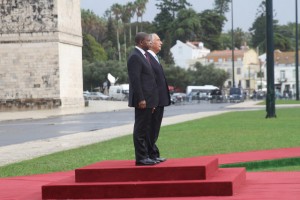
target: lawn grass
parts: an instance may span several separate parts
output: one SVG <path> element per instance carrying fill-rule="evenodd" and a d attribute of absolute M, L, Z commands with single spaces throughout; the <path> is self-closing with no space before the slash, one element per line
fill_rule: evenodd
<path fill-rule="evenodd" d="M 287 105 L 296 104 L 300 104 L 300 101 L 287 99 L 276 99 L 275 102 L 276 105 Z M 265 100 L 261 102 L 256 105 L 266 105 L 266 101 Z"/>
<path fill-rule="evenodd" d="M 227 164 L 226 164 L 219 166 L 223 168 L 234 167 L 245 167 L 247 171 L 292 171 L 299 170 L 300 162 L 300 158 L 286 158 L 284 159 L 269 160 L 250 162 L 241 163 Z"/>
<path fill-rule="evenodd" d="M 161 129 L 161 133 L 158 142 L 162 156 L 169 158 L 177 158 L 237 152 L 294 147 L 300 146 L 300 136 L 299 132 L 300 128 L 300 108 L 285 108 L 283 109 L 276 109 L 277 118 L 265 118 L 266 113 L 264 110 L 252 111 L 237 111 L 187 122 L 163 127 Z M 134 159 L 134 154 L 132 140 L 132 135 L 129 135 L 111 140 L 71 150 L 60 152 L 26 161 L 5 166 L 0 167 L 0 177 L 28 175 L 71 170 L 93 163 L 105 160 L 115 160 Z"/>

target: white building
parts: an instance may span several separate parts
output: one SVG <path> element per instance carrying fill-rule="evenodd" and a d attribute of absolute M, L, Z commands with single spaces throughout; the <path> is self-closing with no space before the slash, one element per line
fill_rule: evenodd
<path fill-rule="evenodd" d="M 295 52 L 282 52 L 278 50 L 274 51 L 274 81 L 276 92 L 278 92 L 282 95 L 284 96 L 287 94 L 291 97 L 295 95 L 296 91 L 296 77 L 295 56 Z M 262 67 L 263 71 L 265 75 L 263 81 L 267 81 L 267 66 L 266 60 L 263 60 Z M 264 54 L 260 57 L 264 58 L 267 56 Z"/>
<path fill-rule="evenodd" d="M 201 42 L 189 42 L 184 43 L 178 40 L 177 40 L 175 45 L 171 48 L 171 52 L 173 56 L 175 64 L 175 65 L 185 69 L 187 69 L 194 65 L 197 62 L 203 62 L 206 55 L 210 53 L 210 50 L 204 47 L 204 44 Z"/>
<path fill-rule="evenodd" d="M 259 71 L 259 67 L 258 56 L 255 50 L 246 48 L 242 48 L 241 50 L 234 50 L 234 75 L 235 87 L 241 87 L 250 93 L 257 87 L 257 74 Z M 211 64 L 213 63 L 216 68 L 222 69 L 227 72 L 230 76 L 228 80 L 226 81 L 224 87 L 229 88 L 233 86 L 232 80 L 233 78 L 232 74 L 233 70 L 232 55 L 232 50 L 217 50 L 208 54 L 205 58 L 205 65 Z"/>

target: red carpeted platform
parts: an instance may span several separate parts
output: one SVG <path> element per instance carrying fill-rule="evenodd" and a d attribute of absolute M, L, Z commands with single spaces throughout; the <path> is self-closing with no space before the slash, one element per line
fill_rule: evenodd
<path fill-rule="evenodd" d="M 300 200 L 300 172 L 247 172 L 247 179 L 245 184 L 243 184 L 233 196 L 224 196 L 220 197 L 216 196 L 196 197 L 177 197 L 135 198 L 135 200 L 255 200 L 261 199 L 280 200 Z M 41 187 L 63 179 L 71 178 L 75 179 L 73 170 L 69 172 L 62 172 L 28 176 L 18 177 L 0 178 L 0 200 L 42 200 Z M 296 147 L 294 148 L 289 148 L 269 150 L 227 154 L 215 155 L 219 160 L 220 164 L 241 162 L 259 160 L 266 160 L 282 158 L 300 157 L 300 147 Z M 122 200 L 128 200 L 133 198 L 122 198 Z"/>
<path fill-rule="evenodd" d="M 106 161 L 97 163 L 75 170 L 75 182 L 100 182 L 143 181 L 186 180 L 202 180 L 207 178 L 213 175 L 217 171 L 218 167 L 218 159 L 214 158 L 199 158 L 168 159 L 167 161 L 154 166 L 135 166 L 133 161 Z"/>
<path fill-rule="evenodd" d="M 42 195 L 43 199 L 103 199 L 126 198 L 138 198 L 161 197 L 179 197 L 202 196 L 231 196 L 238 189 L 241 184 L 245 182 L 245 172 L 244 168 L 240 168 L 236 169 L 221 169 L 211 178 L 207 180 L 196 180 L 174 181 L 148 181 L 126 182 L 113 182 L 76 183 L 74 181 L 74 177 L 44 186 L 43 185 Z"/>
<path fill-rule="evenodd" d="M 216 158 L 199 158 L 177 159 L 170 159 L 164 162 L 154 166 L 135 166 L 134 161 L 107 161 L 98 163 L 79 169 L 75 170 L 75 177 L 70 178 L 46 185 L 42 186 L 42 199 L 102 199 L 125 198 L 168 197 L 212 196 L 231 196 L 245 181 L 246 177 L 245 168 L 222 169 L 218 169 L 218 163 Z"/>

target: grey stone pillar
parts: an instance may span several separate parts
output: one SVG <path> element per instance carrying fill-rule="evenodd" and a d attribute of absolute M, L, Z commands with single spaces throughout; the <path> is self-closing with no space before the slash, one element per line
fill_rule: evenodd
<path fill-rule="evenodd" d="M 84 106 L 83 94 L 82 63 L 82 38 L 81 21 L 80 0 L 2 0 L 0 3 L 0 104 L 0 110 L 19 109 L 50 108 L 62 106 L 63 107 Z"/>

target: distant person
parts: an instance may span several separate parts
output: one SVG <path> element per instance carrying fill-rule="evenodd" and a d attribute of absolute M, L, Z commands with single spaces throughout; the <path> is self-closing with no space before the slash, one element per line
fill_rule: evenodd
<path fill-rule="evenodd" d="M 150 34 L 151 41 L 151 45 L 149 50 L 148 51 L 150 59 L 150 62 L 152 66 L 155 73 L 156 78 L 156 82 L 158 86 L 158 92 L 159 98 L 158 105 L 152 115 L 151 126 L 151 130 L 148 134 L 147 147 L 150 158 L 158 162 L 162 162 L 166 161 L 166 158 L 164 158 L 160 157 L 160 153 L 158 148 L 156 142 L 158 138 L 161 125 L 164 112 L 164 106 L 169 106 L 171 103 L 170 99 L 170 95 L 168 87 L 167 80 L 166 80 L 163 68 L 158 59 L 157 55 L 161 49 L 162 44 L 163 44 L 160 38 L 157 34 Z"/>
<path fill-rule="evenodd" d="M 253 90 L 253 99 L 257 99 L 257 94 L 256 90 Z"/>
<path fill-rule="evenodd" d="M 135 121 L 134 126 L 133 137 L 135 152 L 136 165 L 154 165 L 160 163 L 150 158 L 147 146 L 147 133 L 152 131 L 151 127 L 152 123 L 152 115 L 158 105 L 159 101 L 158 88 L 156 80 L 156 76 L 154 71 L 150 63 L 149 54 L 146 53 L 150 46 L 150 35 L 143 32 L 138 32 L 135 37 L 135 42 L 136 46 L 129 56 L 127 63 L 128 72 L 129 80 L 129 92 L 128 105 L 135 108 Z"/>

